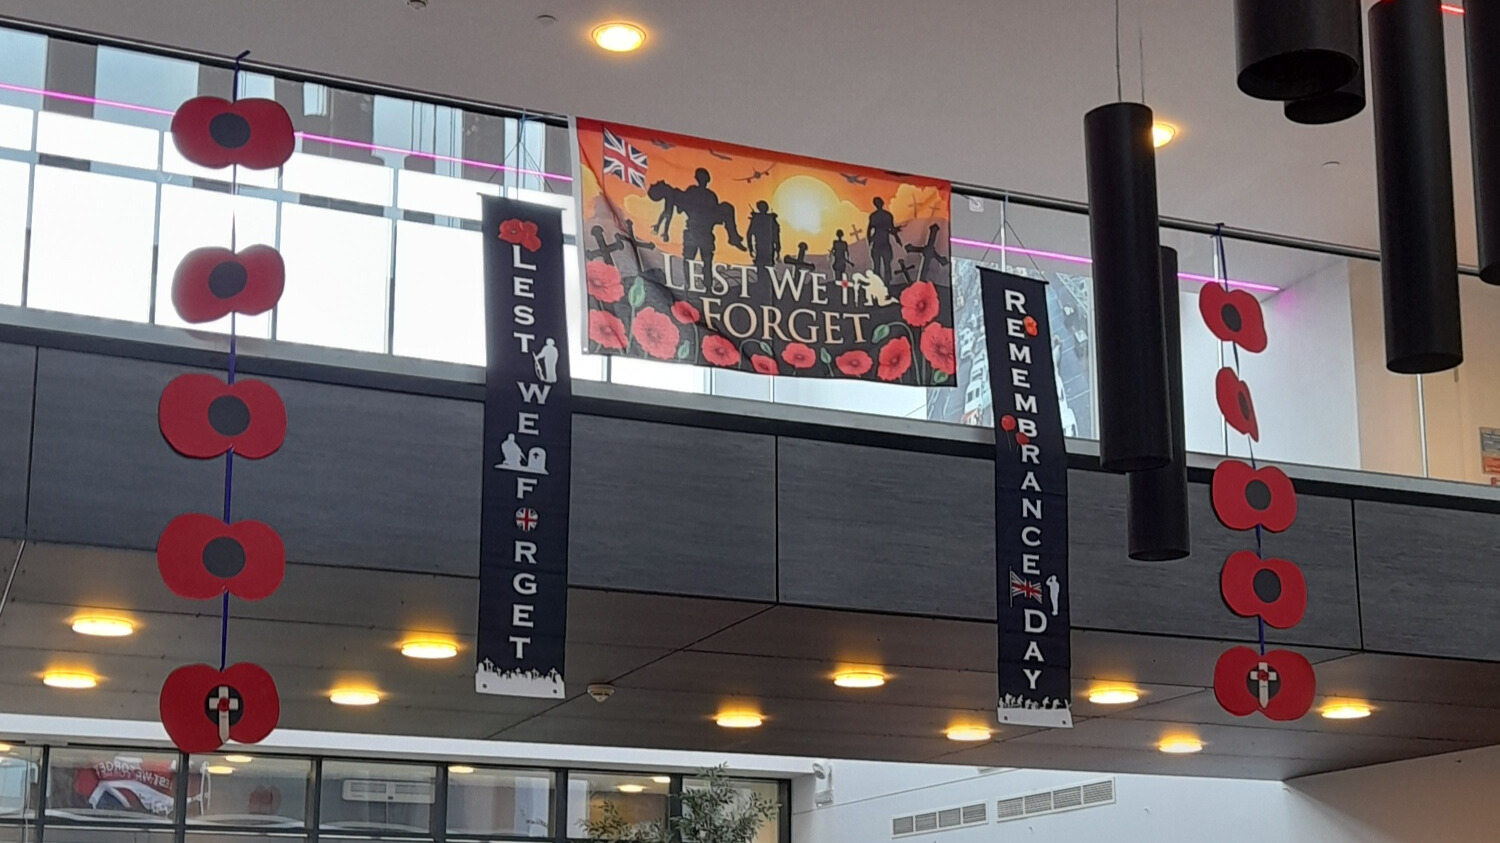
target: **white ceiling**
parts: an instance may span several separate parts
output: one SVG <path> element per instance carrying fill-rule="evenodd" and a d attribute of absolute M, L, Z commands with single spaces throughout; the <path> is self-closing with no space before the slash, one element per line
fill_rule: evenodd
<path fill-rule="evenodd" d="M 419 11 L 398 0 L 0 0 L 0 14 L 225 54 L 251 48 L 259 61 L 522 107 L 597 117 L 1077 201 L 1085 198 L 1081 116 L 1115 97 L 1112 0 L 942 0 L 935 2 L 768 0 L 734 3 L 697 0 L 435 0 Z M 1147 102 L 1184 132 L 1158 159 L 1162 214 L 1365 247 L 1378 246 L 1370 111 L 1337 126 L 1303 127 L 1284 121 L 1279 105 L 1245 98 L 1235 87 L 1232 3 L 1197 0 L 1122 0 L 1125 96 L 1139 96 L 1138 31 L 1144 39 Z M 1461 256 L 1471 264 L 1474 251 L 1461 18 L 1448 15 L 1450 92 Z M 652 32 L 645 52 L 624 57 L 603 54 L 586 42 L 589 26 L 617 16 L 639 21 Z M 550 27 L 534 20 L 543 12 L 558 18 Z"/>

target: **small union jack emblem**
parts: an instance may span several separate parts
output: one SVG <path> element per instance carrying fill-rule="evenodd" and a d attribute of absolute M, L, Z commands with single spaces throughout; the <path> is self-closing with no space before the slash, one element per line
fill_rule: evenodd
<path fill-rule="evenodd" d="M 1027 580 L 1019 577 L 1013 570 L 1009 572 L 1010 594 L 1012 600 L 1018 596 L 1024 599 L 1030 599 L 1042 603 L 1042 592 L 1041 583 Z"/>
<path fill-rule="evenodd" d="M 534 509 L 527 507 L 523 507 L 516 510 L 515 515 L 515 522 L 518 527 L 524 531 L 529 532 L 533 530 L 538 526 L 539 520 L 539 515 Z"/>
<path fill-rule="evenodd" d="M 606 128 L 603 132 L 603 174 L 612 175 L 638 188 L 646 189 L 648 158 L 646 154 Z"/>

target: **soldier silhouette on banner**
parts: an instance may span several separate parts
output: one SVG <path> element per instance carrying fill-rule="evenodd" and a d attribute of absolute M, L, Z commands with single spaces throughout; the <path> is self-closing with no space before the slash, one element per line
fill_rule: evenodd
<path fill-rule="evenodd" d="M 741 250 L 746 248 L 738 231 L 733 206 L 729 203 L 720 201 L 717 193 L 708 187 L 711 177 L 708 170 L 700 167 L 695 172 L 695 184 L 680 190 L 663 182 L 654 183 L 648 195 L 667 204 L 663 211 L 666 229 L 670 227 L 671 214 L 675 211 L 682 211 L 687 218 L 682 239 L 684 261 L 700 260 L 707 271 L 713 265 L 716 246 L 715 227 L 724 226 L 731 245 Z"/>
<path fill-rule="evenodd" d="M 781 230 L 777 215 L 770 211 L 768 203 L 764 200 L 760 200 L 751 214 L 747 226 L 747 238 L 753 266 L 757 269 L 757 278 L 764 280 L 776 261 L 781 249 Z"/>
<path fill-rule="evenodd" d="M 847 273 L 851 263 L 849 245 L 844 239 L 845 232 L 840 228 L 836 233 L 835 239 L 831 245 L 829 255 L 835 281 L 841 281 L 847 278 Z"/>
<path fill-rule="evenodd" d="M 869 217 L 867 236 L 871 260 L 871 271 L 884 280 L 890 280 L 893 255 L 892 239 L 900 245 L 900 229 L 896 226 L 893 215 L 885 208 L 885 201 L 877 196 L 873 201 L 875 209 Z"/>

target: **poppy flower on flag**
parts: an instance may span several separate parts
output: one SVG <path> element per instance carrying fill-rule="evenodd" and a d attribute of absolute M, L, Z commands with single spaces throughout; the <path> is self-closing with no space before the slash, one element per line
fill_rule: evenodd
<path fill-rule="evenodd" d="M 631 326 L 631 335 L 644 351 L 653 358 L 664 360 L 673 359 L 676 355 L 680 338 L 680 331 L 674 322 L 664 314 L 648 306 L 637 313 Z"/>
<path fill-rule="evenodd" d="M 701 318 L 701 314 L 699 310 L 690 303 L 686 301 L 677 301 L 672 304 L 671 309 L 672 314 L 680 322 L 684 324 L 694 324 L 699 322 Z"/>
<path fill-rule="evenodd" d="M 782 358 L 790 365 L 797 369 L 804 369 L 812 367 L 817 361 L 817 354 L 806 344 L 795 342 L 791 342 L 782 350 Z"/>
<path fill-rule="evenodd" d="M 1259 353 L 1267 347 L 1267 337 L 1262 310 L 1259 301 L 1251 294 L 1242 290 L 1227 290 L 1219 284 L 1209 283 L 1200 288 L 1199 303 L 1200 313 L 1212 333 L 1222 341 L 1234 343 L 1248 352 Z"/>
<path fill-rule="evenodd" d="M 1232 552 L 1221 570 L 1221 594 L 1227 607 L 1240 617 L 1261 617 L 1268 626 L 1278 629 L 1290 629 L 1302 621 L 1307 607 L 1307 588 L 1304 575 L 1298 566 L 1286 560 L 1275 558 L 1263 559 L 1251 550 Z"/>
<path fill-rule="evenodd" d="M 1259 711 L 1269 719 L 1281 722 L 1297 720 L 1310 710 L 1316 691 L 1316 678 L 1313 668 L 1306 658 L 1295 652 L 1284 650 L 1272 650 L 1262 655 L 1250 647 L 1240 646 L 1226 651 L 1217 661 L 1214 673 L 1214 690 L 1216 699 L 1224 710 L 1233 715 L 1243 717 Z"/>
<path fill-rule="evenodd" d="M 585 266 L 586 288 L 590 297 L 604 303 L 618 302 L 625 294 L 621 276 L 617 268 L 601 261 L 588 261 Z"/>
<path fill-rule="evenodd" d="M 1216 395 L 1219 408 L 1229 426 L 1253 440 L 1259 442 L 1259 431 L 1256 413 L 1248 384 L 1241 380 L 1230 367 L 1222 367 L 1216 377 Z"/>
<path fill-rule="evenodd" d="M 517 219 L 507 219 L 500 224 L 499 237 L 503 241 L 522 246 L 529 251 L 535 252 L 540 250 L 541 244 L 538 224 L 533 221 L 525 221 Z"/>
<path fill-rule="evenodd" d="M 1259 526 L 1271 532 L 1283 532 L 1294 522 L 1297 511 L 1297 500 L 1292 481 L 1278 468 L 1269 466 L 1256 469 L 1241 461 L 1232 459 L 1221 462 L 1214 472 L 1211 483 L 1211 497 L 1214 510 L 1222 524 L 1232 530 L 1249 530 Z"/>
<path fill-rule="evenodd" d="M 912 326 L 920 327 L 928 324 L 939 316 L 940 302 L 935 286 L 931 282 L 919 281 L 907 287 L 900 295 L 900 302 L 902 306 L 902 318 Z"/>
<path fill-rule="evenodd" d="M 260 170 L 275 168 L 287 162 L 295 150 L 295 136 L 292 122 L 285 108 L 271 99 L 244 99 L 234 102 L 215 97 L 202 96 L 191 99 L 179 106 L 170 124 L 174 145 L 187 161 L 207 168 L 218 169 L 234 165 Z"/>
<path fill-rule="evenodd" d="M 220 247 L 204 247 L 189 252 L 178 265 L 172 281 L 172 302 L 177 313 L 184 321 L 195 324 L 213 321 L 233 312 L 244 315 L 256 315 L 268 311 L 277 304 L 285 287 L 285 266 L 279 251 L 267 245 L 254 245 L 237 253 Z"/>
<path fill-rule="evenodd" d="M 766 355 L 752 355 L 751 360 L 752 366 L 756 372 L 765 375 L 775 375 L 779 374 L 779 367 L 774 358 Z"/>
<path fill-rule="evenodd" d="M 185 374 L 173 379 L 163 390 L 158 406 L 158 422 L 163 436 L 172 448 L 185 457 L 204 459 L 220 456 L 232 448 L 237 456 L 258 460 L 273 453 L 283 444 L 287 425 L 285 407 L 275 389 L 263 381 L 247 379 L 228 384 L 211 374 Z"/>
<path fill-rule="evenodd" d="M 708 362 L 716 366 L 727 367 L 737 366 L 741 358 L 741 354 L 733 342 L 725 337 L 714 334 L 706 336 L 702 343 L 702 350 L 703 358 Z"/>
<path fill-rule="evenodd" d="M 924 356 L 935 369 L 951 376 L 956 374 L 956 361 L 955 338 L 953 329 L 938 325 L 930 325 L 921 334 L 920 347 Z"/>
<path fill-rule="evenodd" d="M 229 524 L 216 517 L 195 513 L 178 515 L 168 524 L 159 538 L 156 550 L 158 568 L 164 582 L 175 594 L 190 599 L 210 599 L 228 592 L 245 600 L 261 600 L 275 592 L 283 580 L 286 566 L 284 543 L 274 529 L 259 521 L 243 520 Z"/>
<path fill-rule="evenodd" d="M 589 314 L 588 336 L 591 342 L 603 349 L 623 351 L 628 347 L 628 337 L 623 322 L 615 315 L 607 311 L 591 310 Z"/>
<path fill-rule="evenodd" d="M 206 664 L 195 664 L 177 668 L 165 680 L 159 698 L 159 709 L 163 726 L 178 749 L 185 753 L 205 753 L 215 751 L 230 741 L 241 744 L 254 744 L 264 739 L 275 729 L 280 717 L 280 702 L 274 679 L 260 666 L 248 662 L 232 665 L 221 671 Z"/>
<path fill-rule="evenodd" d="M 853 350 L 841 354 L 834 358 L 834 362 L 839 371 L 850 377 L 859 377 L 868 373 L 873 366 L 873 362 L 868 354 L 861 350 Z"/>
<path fill-rule="evenodd" d="M 897 381 L 909 370 L 912 359 L 912 348 L 909 340 L 903 336 L 888 341 L 881 349 L 879 356 L 879 367 L 877 372 L 879 379 L 887 381 Z"/>

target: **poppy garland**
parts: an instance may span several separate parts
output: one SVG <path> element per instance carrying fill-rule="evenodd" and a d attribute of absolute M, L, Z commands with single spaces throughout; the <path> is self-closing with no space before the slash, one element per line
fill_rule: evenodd
<path fill-rule="evenodd" d="M 271 733 L 279 722 L 280 710 L 279 695 L 273 678 L 266 670 L 252 663 L 239 663 L 220 671 L 207 664 L 188 665 L 174 670 L 165 681 L 159 697 L 159 711 L 163 725 L 175 745 L 185 753 L 204 753 L 216 751 L 230 741 L 245 744 L 258 743 Z"/>
<path fill-rule="evenodd" d="M 256 315 L 271 310 L 278 302 L 285 287 L 285 266 L 281 254 L 269 245 L 254 245 L 236 253 L 221 247 L 204 247 L 189 252 L 178 265 L 172 282 L 172 302 L 177 313 L 186 322 L 195 324 L 213 321 L 229 314 Z"/>
<path fill-rule="evenodd" d="M 174 518 L 162 532 L 157 545 L 158 568 L 164 582 L 175 594 L 188 599 L 211 599 L 227 592 L 246 600 L 261 600 L 275 592 L 283 580 L 286 565 L 284 544 L 275 530 L 260 521 L 242 520 L 229 525 L 217 517 L 189 512 Z"/>
<path fill-rule="evenodd" d="M 1300 568 L 1287 560 L 1272 558 L 1263 559 L 1253 551 L 1244 550 L 1230 554 L 1221 571 L 1221 594 L 1227 607 L 1240 617 L 1258 617 L 1275 629 L 1290 629 L 1302 621 L 1307 607 L 1307 590 L 1305 578 Z"/>
<path fill-rule="evenodd" d="M 231 385 L 211 374 L 185 374 L 174 378 L 163 390 L 158 411 L 160 431 L 171 447 L 186 458 L 208 459 L 223 455 L 232 448 L 237 456 L 258 460 L 273 453 L 283 444 L 286 430 L 286 411 L 279 394 L 267 383 L 257 380 L 239 380 Z"/>
<path fill-rule="evenodd" d="M 213 170 L 237 164 L 257 171 L 275 168 L 287 163 L 295 149 L 295 133 L 291 119 L 285 108 L 274 100 L 254 98 L 233 102 L 217 97 L 203 96 L 187 100 L 176 111 L 171 122 L 171 131 L 175 148 L 190 162 Z"/>
<path fill-rule="evenodd" d="M 1281 722 L 1296 720 L 1305 715 L 1311 707 L 1316 691 L 1315 673 L 1311 664 L 1304 656 L 1288 650 L 1272 650 L 1262 654 L 1249 647 L 1239 646 L 1226 651 L 1217 661 L 1214 673 L 1214 690 L 1217 701 L 1230 714 L 1243 717 L 1259 712 L 1271 720 Z"/>
<path fill-rule="evenodd" d="M 1251 294 L 1243 290 L 1228 290 L 1218 284 L 1209 283 L 1201 288 L 1199 299 L 1200 313 L 1212 333 L 1221 341 L 1234 343 L 1247 352 L 1256 353 L 1264 351 L 1268 342 L 1262 309 L 1258 300 Z"/>
<path fill-rule="evenodd" d="M 1254 441 L 1259 442 L 1259 429 L 1253 401 L 1248 384 L 1241 380 L 1231 367 L 1222 367 L 1216 377 L 1216 396 L 1219 408 L 1229 426 Z"/>

